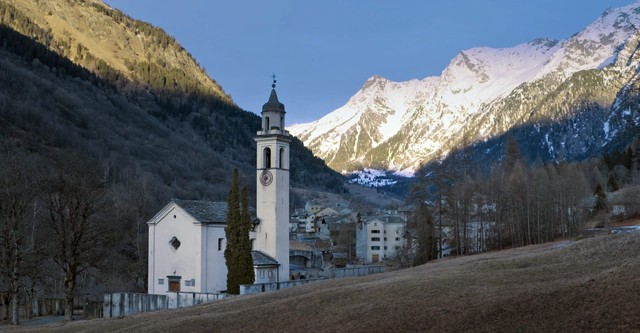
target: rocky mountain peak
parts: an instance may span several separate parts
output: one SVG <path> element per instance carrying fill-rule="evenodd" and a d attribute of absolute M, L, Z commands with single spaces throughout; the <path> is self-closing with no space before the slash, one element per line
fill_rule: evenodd
<path fill-rule="evenodd" d="M 333 168 L 339 171 L 360 170 L 365 167 L 387 169 L 406 174 L 412 174 L 416 167 L 446 154 L 452 149 L 475 143 L 487 142 L 517 127 L 534 125 L 542 119 L 569 119 L 579 114 L 583 122 L 602 121 L 602 109 L 592 118 L 582 114 L 589 105 L 610 106 L 620 90 L 634 78 L 635 72 L 626 70 L 629 65 L 636 65 L 637 29 L 640 25 L 640 1 L 628 6 L 608 10 L 583 30 L 562 41 L 542 38 L 508 48 L 478 47 L 462 51 L 452 59 L 440 76 L 402 82 L 393 82 L 378 76 L 371 77 L 355 95 L 342 107 L 313 123 L 298 125 L 290 128 L 291 133 L 298 136 Z M 554 146 L 554 158 L 576 158 L 579 152 L 596 151 L 593 146 L 557 154 L 563 148 Z M 554 142 L 553 135 L 565 138 L 572 136 L 565 131 L 575 131 L 592 126 L 583 125 L 564 129 L 562 134 L 557 132 L 549 133 L 548 142 Z M 567 147 L 569 143 L 556 140 L 559 146 Z M 607 142 L 599 142 L 601 148 Z"/>

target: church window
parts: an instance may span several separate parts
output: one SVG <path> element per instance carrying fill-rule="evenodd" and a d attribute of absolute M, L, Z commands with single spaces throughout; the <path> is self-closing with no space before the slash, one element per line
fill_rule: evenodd
<path fill-rule="evenodd" d="M 267 132 L 270 128 L 270 121 L 269 117 L 265 117 L 265 129 Z"/>
<path fill-rule="evenodd" d="M 267 147 L 265 148 L 264 149 L 264 163 L 263 167 L 266 168 L 271 168 L 271 149 Z"/>
<path fill-rule="evenodd" d="M 218 238 L 218 251 L 222 251 L 223 243 L 224 238 Z"/>
<path fill-rule="evenodd" d="M 169 242 L 170 245 L 174 251 L 178 249 L 180 247 L 181 243 L 177 238 L 177 237 L 174 236 Z"/>
<path fill-rule="evenodd" d="M 164 279 L 163 278 L 159 278 L 158 280 L 158 284 L 160 285 L 164 285 Z"/>

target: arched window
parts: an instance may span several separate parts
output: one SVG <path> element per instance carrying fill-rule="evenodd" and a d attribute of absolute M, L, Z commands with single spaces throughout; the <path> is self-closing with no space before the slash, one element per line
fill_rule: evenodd
<path fill-rule="evenodd" d="M 270 129 L 270 122 L 269 117 L 265 117 L 265 126 L 264 130 L 267 131 L 271 130 Z"/>
<path fill-rule="evenodd" d="M 271 168 L 271 151 L 268 147 L 264 149 L 264 153 L 263 160 L 264 158 L 264 163 L 263 167 L 266 168 Z"/>
<path fill-rule="evenodd" d="M 285 164 L 284 158 L 285 156 L 285 150 L 284 148 L 280 148 L 279 155 L 279 168 L 284 168 Z"/>

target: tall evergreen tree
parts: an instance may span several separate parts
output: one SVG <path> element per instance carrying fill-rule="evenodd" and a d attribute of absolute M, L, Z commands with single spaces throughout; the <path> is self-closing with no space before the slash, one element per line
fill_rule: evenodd
<path fill-rule="evenodd" d="M 227 245 L 224 254 L 228 271 L 227 276 L 227 293 L 232 294 L 239 294 L 239 280 L 238 282 L 239 271 L 238 258 L 236 249 L 239 245 L 240 225 L 239 179 L 238 170 L 234 169 L 231 187 L 228 198 L 227 226 L 225 229 L 227 240 Z"/>
<path fill-rule="evenodd" d="M 434 234 L 434 223 L 430 212 L 425 202 L 418 203 L 418 205 L 413 213 L 413 223 L 415 224 L 417 236 L 417 245 L 416 254 L 414 260 L 414 265 L 420 265 L 437 258 L 437 252 L 438 248 Z"/>
<path fill-rule="evenodd" d="M 406 244 L 411 252 L 414 252 L 412 258 L 413 265 L 419 265 L 436 258 L 438 254 L 437 238 L 435 236 L 434 223 L 430 212 L 426 204 L 428 188 L 426 177 L 423 168 L 419 168 L 416 177 L 416 181 L 410 189 L 409 203 L 414 206 L 414 210 L 411 216 L 408 224 L 408 228 L 413 230 L 415 237 L 415 250 L 413 240 L 407 239 Z"/>
<path fill-rule="evenodd" d="M 618 191 L 619 190 L 619 186 L 615 176 L 613 173 L 610 173 L 607 182 L 607 191 L 612 192 Z"/>
<path fill-rule="evenodd" d="M 231 188 L 229 194 L 228 201 L 227 226 L 225 229 L 227 240 L 227 245 L 224 254 L 228 271 L 227 278 L 227 294 L 239 294 L 239 286 L 242 284 L 249 284 L 254 282 L 253 262 L 251 256 L 251 245 L 249 237 L 249 232 L 251 225 L 248 204 L 248 191 L 243 188 L 242 199 L 242 212 L 240 205 L 239 174 L 237 169 L 234 169 Z"/>
<path fill-rule="evenodd" d="M 594 207 L 594 211 L 597 212 L 606 209 L 607 203 L 606 194 L 602 187 L 598 182 L 595 189 L 593 194 L 595 197 L 596 201 Z"/>
<path fill-rule="evenodd" d="M 506 139 L 504 150 L 504 154 L 503 167 L 507 174 L 509 174 L 514 170 L 515 165 L 522 162 L 522 157 L 520 147 L 515 136 L 509 135 Z"/>
<path fill-rule="evenodd" d="M 240 284 L 252 284 L 255 280 L 255 276 L 253 264 L 253 260 L 251 254 L 251 241 L 249 237 L 249 233 L 251 229 L 251 218 L 249 209 L 248 188 L 245 186 L 242 191 L 242 210 L 240 222 L 241 222 L 241 230 L 238 251 L 238 263 L 242 272 L 238 278 Z"/>

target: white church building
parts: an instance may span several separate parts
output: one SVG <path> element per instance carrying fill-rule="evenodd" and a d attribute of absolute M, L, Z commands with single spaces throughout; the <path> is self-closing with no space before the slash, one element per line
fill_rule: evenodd
<path fill-rule="evenodd" d="M 226 291 L 227 267 L 224 256 L 226 241 L 225 229 L 226 225 L 227 203 L 195 200 L 181 200 L 173 199 L 147 223 L 149 228 L 148 294 L 161 294 L 178 291 L 216 293 Z M 253 230 L 250 235 L 255 273 L 255 283 L 281 282 L 289 280 L 289 156 L 291 138 L 285 127 L 285 109 L 283 104 L 278 101 L 274 81 L 270 97 L 262 109 L 262 126 L 255 139 L 257 147 L 256 186 L 256 217 Z"/>

